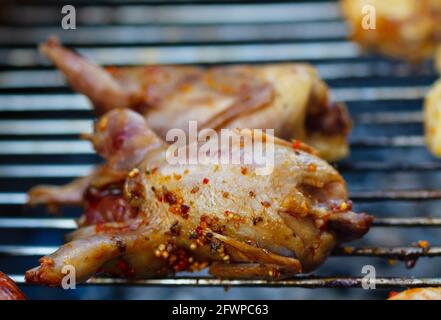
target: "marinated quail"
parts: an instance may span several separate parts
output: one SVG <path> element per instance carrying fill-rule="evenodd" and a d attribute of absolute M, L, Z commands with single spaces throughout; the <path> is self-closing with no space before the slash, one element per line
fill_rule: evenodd
<path fill-rule="evenodd" d="M 316 151 L 301 142 L 291 143 L 256 130 L 224 130 L 239 142 L 226 147 L 218 145 L 207 161 L 201 163 L 189 155 L 188 162 L 172 164 L 167 156 L 170 146 L 162 141 L 148 126 L 143 116 L 127 109 L 114 109 L 102 117 L 95 127 L 95 133 L 91 138 L 98 153 L 108 161 L 83 182 L 88 186 L 83 200 L 89 210 L 81 220 L 81 227 L 68 236 L 71 241 L 52 254 L 40 259 L 40 266 L 26 272 L 26 282 L 60 286 L 63 276 L 63 266 L 74 266 L 77 281 L 84 281 L 98 273 L 134 278 L 165 276 L 181 271 L 198 271 L 207 267 L 212 275 L 223 278 L 245 278 L 278 279 L 313 270 L 323 263 L 337 243 L 357 239 L 367 232 L 372 221 L 370 215 L 353 213 L 344 180 L 332 166 L 318 157 Z M 213 161 L 222 155 L 241 155 L 244 160 L 249 150 L 242 141 L 251 141 L 254 147 L 266 148 L 268 142 L 273 142 L 273 160 L 272 170 L 260 172 L 263 164 L 255 161 L 233 164 Z M 191 146 L 185 145 L 177 149 L 187 151 Z"/>

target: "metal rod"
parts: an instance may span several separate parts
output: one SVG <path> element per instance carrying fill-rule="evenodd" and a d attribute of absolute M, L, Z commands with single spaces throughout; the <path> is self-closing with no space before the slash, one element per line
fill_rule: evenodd
<path fill-rule="evenodd" d="M 0 154 L 30 154 L 28 155 L 37 154 L 93 154 L 94 151 L 90 143 L 86 141 L 74 140 L 49 140 L 42 141 L 22 140 L 13 141 L 0 141 Z M 351 147 L 421 147 L 425 146 L 424 137 L 420 136 L 398 136 L 393 138 L 383 137 L 377 137 L 354 139 L 351 140 Z"/>
<path fill-rule="evenodd" d="M 393 247 L 389 248 L 385 247 L 364 247 L 366 248 L 344 247 L 336 248 L 332 255 L 342 257 L 362 256 L 365 257 L 375 257 L 404 260 L 411 259 L 415 259 L 421 257 L 437 257 L 441 256 L 441 247 L 437 246 L 433 246 L 426 249 L 417 247 Z M 0 245 L 0 256 L 32 256 L 49 255 L 59 248 L 56 246 L 39 246 L 17 245 Z"/>
<path fill-rule="evenodd" d="M 389 171 L 387 172 L 396 171 L 430 171 L 441 170 L 441 162 L 431 162 L 407 163 L 403 163 L 372 161 L 368 161 L 346 162 L 347 161 L 336 164 L 337 169 L 342 172 L 349 171 Z"/>
<path fill-rule="evenodd" d="M 418 71 L 413 70 L 409 65 L 400 63 L 393 65 L 383 62 L 332 62 L 330 63 L 318 63 L 314 64 L 323 80 L 332 80 L 348 78 L 362 78 L 382 76 L 393 77 L 399 79 L 403 79 L 410 75 L 434 76 L 434 73 L 431 67 L 422 66 Z M 0 72 L 0 88 L 6 89 L 15 88 L 53 88 L 68 87 L 65 81 L 59 70 L 13 70 Z M 400 123 L 410 123 L 420 120 L 416 112 L 413 116 L 410 112 L 402 116 L 394 112 L 381 112 L 386 117 L 379 117 L 366 115 L 362 115 L 360 119 L 355 119 L 364 123 L 369 123 L 369 121 Z M 67 110 L 71 108 L 75 110 L 79 110 L 79 106 L 69 105 L 64 106 L 70 97 L 82 97 L 78 95 L 70 94 L 63 101 L 62 105 L 49 103 L 41 106 L 45 110 Z M 404 89 L 394 88 L 388 95 L 388 99 L 399 99 L 397 90 L 401 90 L 410 99 L 419 99 L 422 92 L 413 90 L 409 86 L 409 89 Z M 345 99 L 343 98 L 360 99 L 365 100 L 370 96 L 365 94 L 359 95 L 360 91 L 351 90 L 350 96 L 340 89 L 334 89 L 336 98 Z M 0 97 L 0 101 L 4 99 L 11 100 L 11 98 L 16 98 L 33 103 L 41 99 L 43 95 L 9 95 Z M 25 105 L 16 100 L 17 105 L 13 107 L 15 111 L 33 111 Z M 90 109 L 90 105 L 87 100 L 81 103 L 81 110 L 85 110 Z M 62 96 L 59 94 L 45 95 L 48 99 L 52 100 L 57 97 Z M 8 107 L 2 103 L 0 111 Z M 380 96 L 384 98 L 384 91 L 380 91 Z"/>
<path fill-rule="evenodd" d="M 333 251 L 333 256 L 345 256 L 378 257 L 383 258 L 405 260 L 409 259 L 413 259 L 421 257 L 437 257 L 441 256 L 441 247 L 436 246 L 432 247 L 425 248 L 415 247 L 393 247 L 389 248 L 385 247 L 363 247 L 359 248 L 346 246 L 337 248 Z"/>
<path fill-rule="evenodd" d="M 263 5 L 259 4 L 224 4 L 208 5 L 200 4 L 189 6 L 181 5 L 151 6 L 147 5 L 113 6 L 98 5 L 81 7 L 77 8 L 77 23 L 82 25 L 113 24 L 129 24 L 133 25 L 158 24 L 168 24 L 181 25 L 194 24 L 203 25 L 235 23 L 234 24 L 283 22 L 321 20 L 334 20 L 340 18 L 340 11 L 336 3 L 325 3 L 284 3 Z M 59 8 L 52 6 L 23 6 L 7 8 L 8 14 L 3 17 L 5 23 L 15 23 L 19 20 L 22 25 L 33 26 L 41 24 L 59 24 Z"/>
<path fill-rule="evenodd" d="M 101 48 L 97 47 L 77 50 L 82 54 L 101 64 L 139 65 L 144 64 L 174 64 L 199 63 L 258 62 L 305 60 L 338 59 L 355 58 L 360 56 L 360 50 L 355 44 L 348 41 L 325 41 L 310 43 L 279 43 L 228 45 L 197 45 L 175 46 L 119 47 Z M 15 49 L 0 49 L 0 60 L 2 64 L 14 67 L 32 67 L 48 65 L 48 63 L 35 49 L 17 48 Z M 19 55 L 20 59 L 16 59 Z"/>
<path fill-rule="evenodd" d="M 357 124 L 369 125 L 380 124 L 384 125 L 395 124 L 410 124 L 421 123 L 423 120 L 423 114 L 419 110 L 415 112 L 368 112 L 359 114 L 355 116 L 353 120 Z"/>
<path fill-rule="evenodd" d="M 387 137 L 383 136 L 369 137 L 354 138 L 350 139 L 351 147 L 425 147 L 425 138 L 422 136 L 408 136 L 399 136 Z"/>
<path fill-rule="evenodd" d="M 380 190 L 376 191 L 350 191 L 350 198 L 355 201 L 373 201 L 402 200 L 406 201 L 429 200 L 437 200 L 441 199 L 441 190 Z"/>
<path fill-rule="evenodd" d="M 142 26 L 130 25 L 115 26 L 111 25 L 101 28 L 94 26 L 83 26 L 72 33 L 56 27 L 38 27 L 23 29 L 11 27 L 0 27 L 0 42 L 4 45 L 34 45 L 39 42 L 46 41 L 50 35 L 57 35 L 64 42 L 76 45 L 90 44 L 95 45 L 115 45 L 172 43 L 176 44 L 195 43 L 207 43 L 222 42 L 227 43 L 275 41 L 318 40 L 342 38 L 347 37 L 347 29 L 344 21 L 308 21 L 306 22 L 285 22 L 262 24 L 263 23 L 206 25 L 146 25 Z"/>
<path fill-rule="evenodd" d="M 279 287 L 320 288 L 357 288 L 362 287 L 363 277 L 327 277 L 301 276 L 289 279 L 275 281 L 259 280 L 237 280 L 221 279 L 206 277 L 184 277 L 168 278 L 152 279 L 132 280 L 116 278 L 92 278 L 83 285 L 112 285 L 135 286 L 183 286 L 206 287 Z M 441 278 L 412 278 L 390 277 L 375 278 L 371 280 L 375 285 L 376 288 L 405 288 L 432 287 L 441 286 Z M 12 275 L 11 278 L 19 284 L 24 284 L 25 280 L 23 275 Z"/>
<path fill-rule="evenodd" d="M 0 218 L 0 228 L 7 229 L 13 228 L 18 229 L 64 229 L 69 230 L 76 229 L 77 225 L 74 219 L 64 218 Z"/>
<path fill-rule="evenodd" d="M 375 218 L 373 225 L 379 227 L 441 227 L 441 218 L 423 217 L 412 217 L 410 218 Z"/>
<path fill-rule="evenodd" d="M 65 218 L 22 218 L 0 217 L 0 229 L 8 229 L 13 228 L 18 229 L 22 228 L 27 229 L 64 229 L 69 230 L 76 229 L 77 225 L 75 219 Z M 423 217 L 413 217 L 411 218 L 376 218 L 373 224 L 376 227 L 441 227 L 441 218 Z"/>

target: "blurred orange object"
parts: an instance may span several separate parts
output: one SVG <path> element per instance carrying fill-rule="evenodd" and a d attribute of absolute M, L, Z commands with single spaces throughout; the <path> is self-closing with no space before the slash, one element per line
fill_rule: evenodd
<path fill-rule="evenodd" d="M 393 292 L 390 296 L 389 300 L 441 300 L 441 288 L 414 288 L 416 289 L 411 289 L 398 293 Z"/>
<path fill-rule="evenodd" d="M 437 0 L 341 0 L 343 12 L 351 28 L 352 38 L 361 45 L 364 49 L 373 49 L 388 55 L 416 62 L 425 58 L 430 57 L 434 54 L 437 44 L 441 42 L 441 1 Z M 373 29 L 366 27 L 368 20 L 368 15 L 370 15 L 371 20 L 375 19 L 375 25 L 369 24 Z"/>
<path fill-rule="evenodd" d="M 24 300 L 26 299 L 24 295 L 16 285 L 11 278 L 10 278 L 5 274 L 1 272 L 0 273 L 0 300 Z"/>

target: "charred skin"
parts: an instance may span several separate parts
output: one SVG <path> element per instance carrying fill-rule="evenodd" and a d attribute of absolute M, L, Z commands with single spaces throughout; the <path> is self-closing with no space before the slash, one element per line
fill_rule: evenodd
<path fill-rule="evenodd" d="M 10 278 L 5 274 L 1 272 L 0 273 L 0 300 L 24 300 L 26 299 L 24 295 L 16 285 L 11 278 Z"/>
<path fill-rule="evenodd" d="M 346 139 L 352 125 L 345 107 L 329 103 L 328 88 L 320 79 L 315 69 L 311 66 L 303 64 L 273 64 L 254 66 L 245 65 L 202 68 L 191 66 L 153 66 L 122 68 L 112 67 L 104 69 L 60 45 L 55 39 L 51 39 L 40 46 L 40 51 L 52 61 L 63 73 L 73 89 L 88 96 L 92 102 L 97 114 L 102 114 L 115 108 L 129 108 L 143 114 L 150 128 L 163 139 L 171 128 L 179 128 L 187 131 L 189 120 L 197 120 L 199 129 L 208 128 L 218 130 L 222 128 L 243 128 L 274 129 L 276 136 L 285 139 L 299 139 L 316 147 L 326 160 L 335 160 L 347 156 L 348 148 Z"/>
<path fill-rule="evenodd" d="M 127 277 L 155 277 L 182 271 L 198 271 L 209 266 L 213 275 L 225 278 L 253 278 L 278 279 L 313 270 L 322 264 L 337 243 L 358 238 L 368 231 L 373 217 L 353 213 L 344 181 L 334 168 L 316 156 L 314 150 L 301 143 L 290 143 L 262 133 L 258 134 L 249 130 L 230 130 L 232 137 L 251 139 L 254 145 L 274 139 L 274 168 L 267 174 L 259 174 L 257 163 L 237 164 L 171 164 L 166 159 L 167 144 L 161 142 L 145 123 L 143 128 L 137 121 L 143 118 L 132 111 L 116 109 L 105 115 L 96 125 L 96 133 L 91 139 L 101 155 L 118 164 L 124 156 L 132 158 L 134 142 L 143 158 L 127 172 L 121 190 L 128 213 L 126 217 L 120 212 L 111 216 L 120 218 L 96 224 L 86 218 L 83 226 L 69 236 L 71 241 L 49 256 L 41 258 L 40 266 L 26 272 L 26 280 L 31 283 L 59 285 L 63 275 L 61 271 L 64 265 L 69 264 L 75 267 L 78 281 L 84 281 L 98 272 Z M 137 130 L 127 140 L 115 146 L 113 134 L 133 127 L 132 122 L 138 123 Z M 220 147 L 215 154 L 242 155 L 248 151 L 239 142 L 226 150 Z M 114 193 L 102 194 L 100 198 L 119 202 Z M 91 181 L 91 186 L 102 179 L 96 175 Z M 115 210 L 116 206 L 107 205 L 106 210 Z M 107 185 L 101 185 L 101 190 L 105 190 Z M 104 165 L 110 171 L 109 162 Z"/>
<path fill-rule="evenodd" d="M 372 49 L 388 55 L 416 62 L 432 56 L 437 45 L 441 40 L 441 2 L 437 0 L 342 0 L 342 9 L 352 30 L 352 38 L 361 45 L 364 49 Z M 366 18 L 368 11 L 363 10 L 367 5 L 374 6 L 376 15 L 376 28 L 367 30 L 363 28 L 363 21 L 366 22 Z"/>

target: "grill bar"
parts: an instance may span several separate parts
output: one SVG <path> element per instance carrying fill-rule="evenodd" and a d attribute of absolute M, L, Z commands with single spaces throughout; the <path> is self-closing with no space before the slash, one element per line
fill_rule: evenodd
<path fill-rule="evenodd" d="M 437 246 L 434 246 L 426 249 L 415 247 L 393 247 L 389 248 L 383 247 L 365 247 L 361 248 L 349 247 L 341 247 L 334 250 L 333 256 L 346 257 L 374 257 L 403 260 L 414 259 L 422 257 L 441 257 L 441 247 Z M 59 248 L 56 246 L 38 246 L 16 245 L 0 245 L 0 256 L 32 256 L 49 255 Z"/>
<path fill-rule="evenodd" d="M 317 40 L 343 38 L 347 33 L 345 24 L 340 21 L 319 21 L 315 22 L 304 22 L 300 24 L 295 22 L 263 24 L 229 25 L 207 25 L 203 26 L 191 25 L 180 26 L 176 25 L 120 26 L 109 26 L 105 28 L 85 26 L 78 28 L 74 33 L 62 30 L 58 27 L 35 27 L 31 30 L 12 27 L 0 27 L 0 43 L 7 45 L 34 45 L 38 42 L 46 41 L 49 36 L 56 35 L 66 43 L 83 45 L 88 44 L 96 45 L 145 44 L 149 43 L 164 44 L 172 43 L 176 44 L 225 42 L 229 43 L 251 41 L 268 41 L 281 40 L 286 41 Z"/>
<path fill-rule="evenodd" d="M 350 194 L 351 199 L 355 201 L 375 201 L 398 200 L 406 200 L 410 201 L 425 200 L 434 200 L 441 199 L 441 190 L 376 190 L 374 191 L 352 191 Z"/>
<path fill-rule="evenodd" d="M 91 133 L 93 128 L 93 120 L 67 120 L 63 119 L 49 120 L 11 120 L 0 120 L 0 135 L 68 135 L 86 133 Z M 398 116 L 393 113 L 379 112 L 374 114 L 370 113 L 363 113 L 355 117 L 354 122 L 361 124 L 397 124 L 422 123 L 422 112 L 416 112 L 402 113 Z M 377 139 L 381 142 L 374 141 L 368 143 L 386 143 L 383 138 L 381 137 Z M 356 140 L 352 139 L 352 143 L 366 143 L 364 142 L 359 142 Z"/>
<path fill-rule="evenodd" d="M 92 48 L 79 49 L 79 52 L 100 64 L 113 64 L 136 65 L 149 63 L 160 64 L 209 63 L 245 62 L 256 61 L 281 61 L 331 59 L 338 59 L 355 58 L 360 56 L 360 51 L 356 45 L 347 41 L 328 41 L 298 44 L 288 43 L 256 44 L 228 45 L 184 46 L 166 47 L 153 46 L 145 47 L 126 47 Z M 0 49 L 0 60 L 2 64 L 17 67 L 32 67 L 45 65 L 49 63 L 34 49 Z"/>
<path fill-rule="evenodd" d="M 43 111 L 64 110 L 68 111 L 73 110 L 91 110 L 90 102 L 84 96 L 77 94 L 53 94 L 49 95 L 45 94 L 11 95 L 0 95 L 0 111 Z M 332 94 L 335 100 L 348 102 L 361 101 L 394 100 L 418 100 L 424 98 L 429 88 L 425 86 L 401 86 L 403 87 L 363 88 L 352 88 L 348 87 L 332 89 Z M 2 81 L 0 77 L 0 87 Z"/>
<path fill-rule="evenodd" d="M 437 162 L 433 162 L 407 163 L 383 162 L 369 161 L 364 161 L 362 162 L 344 162 L 337 165 L 338 170 L 342 172 L 349 171 L 369 171 L 367 172 L 376 171 L 386 171 L 390 172 L 395 171 L 407 171 L 405 172 L 414 171 L 432 171 L 441 170 L 441 163 Z"/>
<path fill-rule="evenodd" d="M 379 227 L 441 227 L 441 218 L 429 217 L 413 217 L 411 218 L 375 218 L 373 225 Z"/>
<path fill-rule="evenodd" d="M 8 141 L 0 141 L 0 154 L 6 155 L 17 154 L 21 155 L 30 154 L 95 154 L 92 146 L 88 141 L 70 140 L 47 140 L 43 141 L 21 140 L 13 141 L 12 139 Z M 384 137 L 379 137 L 353 138 L 350 142 L 351 147 L 389 147 L 393 148 L 414 147 L 425 147 L 425 141 L 423 136 L 406 136 Z"/>
<path fill-rule="evenodd" d="M 49 229 L 66 229 L 68 230 L 75 229 L 77 226 L 75 219 L 63 218 L 22 218 L 0 217 L 0 229 L 23 228 L 38 229 L 36 228 Z M 372 226 L 381 227 L 441 227 L 441 218 L 433 217 L 414 217 L 410 218 L 376 218 Z"/>
<path fill-rule="evenodd" d="M 348 78 L 357 78 L 362 79 L 367 77 L 382 76 L 392 77 L 398 79 L 403 79 L 411 75 L 415 75 L 415 72 L 409 65 L 401 63 L 392 64 L 384 62 L 371 62 L 367 63 L 353 62 L 349 61 L 345 63 L 336 62 L 328 63 L 318 63 L 314 64 L 323 80 L 334 80 Z M 24 88 L 67 88 L 64 80 L 60 72 L 53 70 L 15 70 L 13 71 L 4 71 L 0 72 L 0 89 Z M 423 76 L 434 76 L 433 69 L 429 66 L 422 65 L 417 74 Z M 6 99 L 10 100 L 10 97 L 17 99 L 26 99 L 31 102 L 41 97 L 41 95 L 31 95 L 32 99 L 27 96 L 1 96 L 1 100 Z M 20 101 L 15 108 L 22 108 L 22 111 L 28 111 L 27 107 L 21 105 L 24 101 Z M 89 110 L 90 106 L 87 101 L 81 107 Z M 55 94 L 47 96 L 48 99 L 53 99 L 60 96 Z M 414 97 L 419 95 L 409 91 L 407 96 Z M 65 105 L 67 99 L 75 95 L 66 95 L 63 99 Z M 46 108 L 56 108 L 59 104 L 51 105 Z M 397 97 L 401 92 L 395 93 Z"/>
<path fill-rule="evenodd" d="M 144 25 L 147 21 L 151 24 L 177 24 L 182 25 L 191 24 L 204 25 L 232 23 L 238 24 L 283 22 L 321 20 L 334 20 L 340 17 L 339 9 L 336 3 L 286 3 L 288 4 L 226 5 L 200 5 L 184 6 L 174 5 L 160 6 L 136 5 L 107 7 L 109 6 L 96 6 L 78 7 L 77 12 L 77 25 L 121 24 Z M 60 9 L 56 6 L 21 6 L 6 9 L 7 15 L 1 16 L 6 23 L 16 24 L 19 20 L 21 25 L 44 25 L 48 23 L 58 25 L 60 20 Z"/>
<path fill-rule="evenodd" d="M 138 280 L 117 279 L 105 278 L 94 278 L 89 280 L 85 285 L 113 285 L 136 286 L 175 286 L 220 287 L 286 287 L 313 288 L 355 288 L 362 287 L 363 281 L 363 277 L 296 277 L 291 279 L 275 281 L 257 280 L 237 280 L 219 279 L 207 277 L 180 277 L 178 278 L 148 279 Z M 441 278 L 417 278 L 381 277 L 373 279 L 371 283 L 374 283 L 376 288 L 381 288 L 385 289 L 394 288 L 409 288 L 424 287 L 441 286 Z M 20 284 L 25 283 L 24 279 L 24 275 L 12 275 L 11 278 Z"/>

